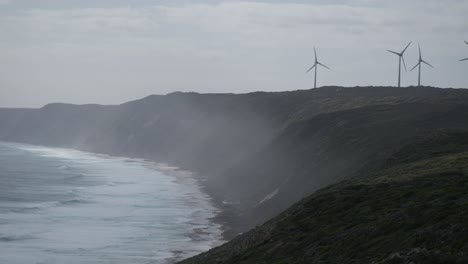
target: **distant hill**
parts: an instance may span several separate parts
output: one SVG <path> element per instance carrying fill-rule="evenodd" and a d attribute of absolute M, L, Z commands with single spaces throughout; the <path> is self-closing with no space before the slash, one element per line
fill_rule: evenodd
<path fill-rule="evenodd" d="M 21 142 L 71 148 L 115 155 L 145 158 L 178 166 L 195 172 L 208 191 L 220 205 L 226 207 L 231 214 L 220 220 L 227 220 L 231 229 L 226 232 L 227 237 L 232 237 L 272 218 L 296 202 L 329 185 L 364 175 L 406 162 L 458 153 L 464 149 L 459 140 L 464 140 L 468 127 L 468 90 L 424 87 L 395 88 L 391 87 L 325 87 L 312 90 L 284 92 L 260 92 L 245 94 L 215 94 L 175 93 L 164 96 L 153 95 L 139 100 L 113 106 L 52 104 L 39 109 L 0 109 L 0 140 Z M 441 140 L 452 144 L 447 149 L 441 148 Z M 418 151 L 408 151 L 413 148 Z"/>

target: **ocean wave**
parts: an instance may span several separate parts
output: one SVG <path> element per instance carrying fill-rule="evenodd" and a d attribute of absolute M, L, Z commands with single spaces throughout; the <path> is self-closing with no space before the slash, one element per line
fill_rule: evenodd
<path fill-rule="evenodd" d="M 71 166 L 67 165 L 64 165 L 57 167 L 62 170 L 70 170 L 73 168 Z"/>
<path fill-rule="evenodd" d="M 10 242 L 26 240 L 32 239 L 36 238 L 33 236 L 28 234 L 22 235 L 8 235 L 0 234 L 0 242 L 4 242 L 6 243 Z"/>
<path fill-rule="evenodd" d="M 66 205 L 83 204 L 88 204 L 92 203 L 91 201 L 82 199 L 72 199 L 70 200 L 66 200 L 57 202 L 61 205 Z"/>
<path fill-rule="evenodd" d="M 46 210 L 55 207 L 59 206 L 63 206 L 83 204 L 89 204 L 93 203 L 89 200 L 81 199 L 69 199 L 69 200 L 46 202 L 42 203 L 23 206 L 14 206 L 0 207 L 0 212 L 7 213 L 22 214 L 37 213 L 42 210 Z"/>
<path fill-rule="evenodd" d="M 42 208 L 39 206 L 34 206 L 32 207 L 28 207 L 12 208 L 8 209 L 8 212 L 17 213 L 27 213 L 33 211 L 41 210 Z"/>
<path fill-rule="evenodd" d="M 83 152 L 52 150 L 30 147 L 34 155 L 13 149 L 0 152 L 0 165 L 17 173 L 22 178 L 15 178 L 16 174 L 7 173 L 3 176 L 10 185 L 5 185 L 4 197 L 0 202 L 0 230 L 0 263 L 11 263 L 20 260 L 13 250 L 20 250 L 23 258 L 29 260 L 20 263 L 56 263 L 55 258 L 60 259 L 60 263 L 165 263 L 164 260 L 171 258 L 178 260 L 194 255 L 215 246 L 221 239 L 221 227 L 212 223 L 212 218 L 216 210 L 207 195 L 203 193 L 196 181 L 177 172 L 171 172 L 174 168 L 166 167 L 160 170 L 153 163 L 142 160 L 105 157 Z M 17 162 L 17 168 L 9 165 L 10 160 Z M 90 241 L 89 234 L 94 237 Z M 154 244 L 162 246 L 154 248 Z M 44 259 L 36 258 L 43 255 Z M 57 158 L 42 158 L 44 156 Z M 10 158 L 9 151 L 13 153 Z"/>
<path fill-rule="evenodd" d="M 130 185 L 137 184 L 136 182 L 128 181 L 111 181 L 113 182 L 110 182 L 106 185 L 110 186 L 123 185 Z"/>
<path fill-rule="evenodd" d="M 3 207 L 1 210 L 8 213 L 27 213 L 34 212 L 52 207 L 56 205 L 58 203 L 54 202 L 45 202 L 43 203 L 34 204 L 23 206 L 11 206 Z"/>
<path fill-rule="evenodd" d="M 74 180 L 76 180 L 84 177 L 86 175 L 82 174 L 80 174 L 76 175 L 70 176 L 64 179 L 65 180 L 69 181 Z"/>

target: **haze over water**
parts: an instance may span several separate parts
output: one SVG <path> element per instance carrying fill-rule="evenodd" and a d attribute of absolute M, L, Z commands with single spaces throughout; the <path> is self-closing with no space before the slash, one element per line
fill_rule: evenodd
<path fill-rule="evenodd" d="M 190 256 L 206 250 L 220 243 L 220 226 L 209 220 L 216 215 L 217 210 L 193 179 L 188 174 L 169 175 L 156 164 L 135 159 L 117 158 L 64 149 L 57 149 L 0 142 L 0 263 L 127 263 L 165 263 L 170 259 Z"/>

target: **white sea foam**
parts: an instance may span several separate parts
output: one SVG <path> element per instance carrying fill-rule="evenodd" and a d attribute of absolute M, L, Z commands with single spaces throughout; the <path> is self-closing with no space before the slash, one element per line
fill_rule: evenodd
<path fill-rule="evenodd" d="M 164 263 L 169 258 L 184 258 L 201 252 L 221 243 L 221 227 L 210 220 L 218 211 L 203 192 L 189 173 L 166 167 L 162 170 L 158 169 L 158 165 L 147 161 L 124 158 L 115 158 L 72 150 L 0 143 L 0 167 L 6 167 L 10 174 L 0 172 L 0 180 L 11 176 L 12 171 L 16 176 L 9 181 L 13 186 L 2 186 L 2 192 L 9 197 L 0 197 L 0 263 Z M 15 153 L 6 157 L 7 152 Z"/>

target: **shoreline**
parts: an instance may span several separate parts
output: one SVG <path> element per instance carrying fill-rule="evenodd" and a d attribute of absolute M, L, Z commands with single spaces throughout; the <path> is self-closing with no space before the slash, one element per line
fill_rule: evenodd
<path fill-rule="evenodd" d="M 159 162 L 148 158 L 133 156 L 126 156 L 113 154 L 102 152 L 95 152 L 84 149 L 59 146 L 51 146 L 22 142 L 8 141 L 0 140 L 0 143 L 7 144 L 14 144 L 26 146 L 41 147 L 53 149 L 60 149 L 84 152 L 103 157 L 122 159 L 130 159 L 141 163 L 151 169 L 156 170 L 172 178 L 181 184 L 187 184 L 192 185 L 208 198 L 208 201 L 214 209 L 212 216 L 206 218 L 211 224 L 218 225 L 219 234 L 209 232 L 210 227 L 200 228 L 193 226 L 192 232 L 188 233 L 187 237 L 193 241 L 204 241 L 209 243 L 209 249 L 222 245 L 234 237 L 229 233 L 232 229 L 232 222 L 229 217 L 230 213 L 234 213 L 225 204 L 209 192 L 207 187 L 201 178 L 196 175 L 197 173 L 175 166 L 173 166 L 163 162 Z M 166 259 L 167 263 L 172 264 L 194 256 L 191 252 L 183 249 L 177 249 L 167 252 L 174 255 Z M 205 251 L 199 251 L 196 255 Z M 213 239 L 206 239 L 208 237 Z"/>
<path fill-rule="evenodd" d="M 201 178 L 196 176 L 196 173 L 179 167 L 170 165 L 166 163 L 159 162 L 144 158 L 142 160 L 155 166 L 153 169 L 157 170 L 173 178 L 182 184 L 187 183 L 187 180 L 194 181 L 189 183 L 194 185 L 194 187 L 198 188 L 202 194 L 206 195 L 209 200 L 209 202 L 216 210 L 214 216 L 206 218 L 208 221 L 219 226 L 220 234 L 214 234 L 208 231 L 209 228 L 193 228 L 193 232 L 186 235 L 193 241 L 208 241 L 203 239 L 203 237 L 208 237 L 219 236 L 210 241 L 210 249 L 220 246 L 232 239 L 233 237 L 230 231 L 232 231 L 232 222 L 228 219 L 229 212 L 233 212 L 233 210 L 229 210 L 229 208 L 213 195 L 209 192 L 207 187 Z M 174 256 L 165 260 L 169 264 L 173 264 L 207 251 L 203 251 L 193 255 L 187 255 L 187 251 L 183 249 L 172 250 L 171 252 Z"/>
<path fill-rule="evenodd" d="M 209 187 L 206 185 L 201 177 L 197 176 L 197 173 L 176 166 L 172 166 L 166 163 L 163 163 L 147 159 L 143 160 L 153 163 L 157 166 L 156 169 L 161 171 L 177 179 L 183 179 L 187 177 L 193 180 L 202 193 L 208 196 L 212 204 L 218 211 L 215 216 L 208 218 L 213 222 L 220 225 L 220 230 L 222 231 L 221 236 L 223 243 L 227 242 L 236 236 L 238 234 L 234 234 L 234 225 L 232 219 L 234 218 L 235 212 L 231 205 L 223 203 L 223 201 L 218 198 L 214 194 L 209 191 Z"/>

